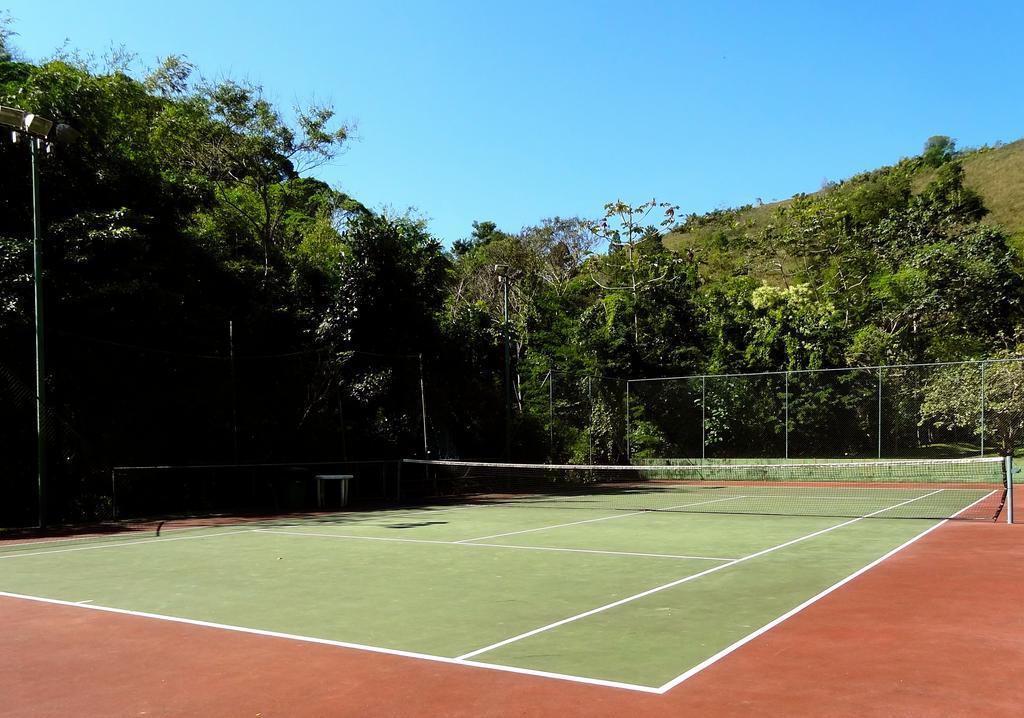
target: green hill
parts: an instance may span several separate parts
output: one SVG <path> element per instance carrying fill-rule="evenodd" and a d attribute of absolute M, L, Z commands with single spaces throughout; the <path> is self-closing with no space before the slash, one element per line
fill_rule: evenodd
<path fill-rule="evenodd" d="M 690 251 L 700 254 L 701 259 L 710 269 L 734 272 L 740 270 L 762 276 L 777 273 L 779 261 L 784 265 L 796 262 L 793 258 L 776 258 L 775 266 L 764 266 L 763 251 L 751 251 L 755 246 L 763 249 L 764 233 L 776 217 L 778 210 L 792 204 L 793 198 L 777 202 L 715 211 L 702 215 L 691 215 L 680 228 L 666 236 L 665 243 L 670 249 L 683 252 Z M 1001 229 L 1011 238 L 1011 244 L 1024 257 L 1024 138 L 1008 144 L 958 152 L 955 157 L 963 166 L 966 186 L 980 195 L 988 212 L 984 221 Z M 899 170 L 908 170 L 913 173 L 911 189 L 916 193 L 924 189 L 935 175 L 936 169 L 924 165 L 919 158 L 910 158 L 892 166 L 859 175 L 836 185 L 838 191 L 852 191 L 865 180 Z"/>
<path fill-rule="evenodd" d="M 1013 237 L 1018 250 L 1024 250 L 1024 139 L 995 148 L 987 148 L 965 155 L 962 160 L 966 175 L 966 185 L 981 194 L 989 213 L 985 221 L 1000 227 Z"/>

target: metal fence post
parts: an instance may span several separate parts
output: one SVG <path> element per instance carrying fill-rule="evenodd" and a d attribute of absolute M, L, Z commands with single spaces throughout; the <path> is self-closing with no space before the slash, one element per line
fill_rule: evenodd
<path fill-rule="evenodd" d="M 980 414 L 980 456 L 985 457 L 985 445 L 986 415 L 986 362 L 981 362 L 981 379 L 980 383 L 981 387 L 980 404 L 981 411 Z"/>
<path fill-rule="evenodd" d="M 789 382 L 790 374 L 788 369 L 785 374 L 784 414 L 785 423 L 784 425 L 785 447 L 785 452 L 784 456 L 787 460 L 789 457 Z"/>
<path fill-rule="evenodd" d="M 554 453 L 554 430 L 553 399 L 553 374 L 550 368 L 547 377 L 549 392 L 549 458 L 552 462 L 555 460 Z"/>
<path fill-rule="evenodd" d="M 701 376 L 701 387 L 702 391 L 701 398 L 702 447 L 701 454 L 702 464 L 706 459 L 706 376 Z"/>
<path fill-rule="evenodd" d="M 119 518 L 118 513 L 117 482 L 116 469 L 111 468 L 111 517 L 115 520 Z"/>
<path fill-rule="evenodd" d="M 882 455 L 882 393 L 883 369 L 880 365 L 878 369 L 877 412 L 877 458 L 881 459 Z"/>
<path fill-rule="evenodd" d="M 592 388 L 592 376 L 588 376 L 588 398 L 589 408 L 588 431 L 588 463 L 593 464 L 593 436 L 594 414 L 594 408 Z"/>
<path fill-rule="evenodd" d="M 626 464 L 632 464 L 631 450 L 631 427 L 630 394 L 630 380 L 626 379 L 625 404 L 626 415 L 625 419 L 626 433 Z"/>

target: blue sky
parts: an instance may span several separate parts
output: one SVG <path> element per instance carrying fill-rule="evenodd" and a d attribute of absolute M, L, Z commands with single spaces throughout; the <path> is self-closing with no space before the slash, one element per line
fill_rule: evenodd
<path fill-rule="evenodd" d="M 270 98 L 287 107 L 312 100 L 331 103 L 342 120 L 357 125 L 357 138 L 335 165 L 317 170 L 318 176 L 375 208 L 416 209 L 445 243 L 469 235 L 473 220 L 491 220 L 510 232 L 553 215 L 599 217 L 605 202 L 620 198 L 636 204 L 651 198 L 678 203 L 684 213 L 783 198 L 918 153 L 929 135 L 952 135 L 963 148 L 1024 137 L 1021 37 L 1024 9 L 1022 2 L 642 2 L 352 2 L 341 0 L 153 3 L 7 0 L 18 46 L 30 59 L 43 59 L 63 44 L 94 54 L 122 44 L 148 66 L 167 54 L 184 54 L 206 77 L 245 79 L 261 84 Z"/>

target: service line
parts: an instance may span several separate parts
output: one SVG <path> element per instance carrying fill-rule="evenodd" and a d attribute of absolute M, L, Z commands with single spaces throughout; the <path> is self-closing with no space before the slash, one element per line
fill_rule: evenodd
<path fill-rule="evenodd" d="M 617 551 L 607 550 L 517 545 L 512 544 L 466 543 L 459 541 L 453 541 L 391 537 L 383 537 L 301 531 L 288 531 L 272 529 L 250 529 L 255 533 L 293 536 L 374 541 L 455 546 L 472 546 L 484 548 L 563 552 L 619 556 L 630 556 L 726 562 L 735 560 L 730 558 L 671 554 Z"/>
<path fill-rule="evenodd" d="M 597 522 L 680 509 L 684 508 L 747 498 L 746 496 L 740 495 L 661 508 L 623 513 L 607 516 L 528 529 L 495 534 L 465 539 L 455 542 L 459 543 L 467 543 L 492 539 L 501 537 L 517 535 Z"/>

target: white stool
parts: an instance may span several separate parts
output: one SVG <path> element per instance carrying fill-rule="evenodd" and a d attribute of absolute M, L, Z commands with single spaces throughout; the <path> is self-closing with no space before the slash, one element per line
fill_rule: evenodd
<path fill-rule="evenodd" d="M 324 507 L 325 499 L 325 482 L 330 481 L 338 481 L 340 488 L 340 497 L 339 508 L 344 508 L 348 502 L 348 489 L 349 481 L 353 479 L 353 475 L 343 474 L 324 474 L 315 476 L 317 483 L 317 507 L 321 509 Z"/>

